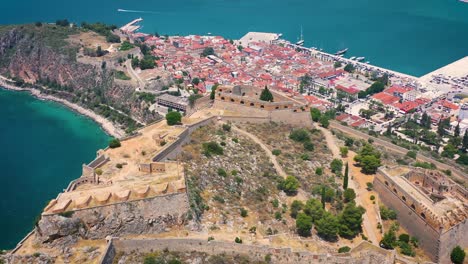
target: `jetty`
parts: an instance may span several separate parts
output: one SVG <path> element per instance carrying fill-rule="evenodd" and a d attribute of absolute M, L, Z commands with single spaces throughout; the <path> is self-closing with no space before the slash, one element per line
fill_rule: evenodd
<path fill-rule="evenodd" d="M 329 61 L 339 61 L 343 63 L 355 65 L 353 66 L 363 69 L 367 71 L 374 71 L 382 73 L 386 73 L 393 76 L 410 81 L 417 82 L 418 78 L 410 75 L 399 72 L 394 71 L 380 67 L 362 62 L 342 57 L 341 56 L 328 53 L 311 48 L 304 47 L 290 42 L 286 40 L 281 39 L 274 41 L 276 44 L 280 44 L 308 54 L 313 55 L 318 58 L 322 60 Z"/>
<path fill-rule="evenodd" d="M 138 23 L 144 20 L 140 17 L 140 18 L 135 19 L 130 22 L 127 24 L 121 27 L 120 30 L 127 33 L 132 33 L 136 31 L 140 28 L 140 24 L 139 26 Z"/>

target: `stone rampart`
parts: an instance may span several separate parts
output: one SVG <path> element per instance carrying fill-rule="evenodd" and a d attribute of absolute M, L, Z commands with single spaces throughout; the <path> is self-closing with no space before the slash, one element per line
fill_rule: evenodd
<path fill-rule="evenodd" d="M 409 206 L 407 206 L 400 196 L 393 191 L 391 186 L 385 184 L 381 177 L 375 177 L 373 185 L 383 203 L 388 207 L 393 209 L 398 212 L 397 216 L 399 223 L 408 231 L 410 235 L 418 238 L 420 246 L 433 261 L 438 261 L 439 244 L 438 240 L 439 240 L 440 233 L 431 226 L 413 209 Z"/>
<path fill-rule="evenodd" d="M 110 160 L 106 155 L 101 155 L 87 165 L 88 166 L 93 169 L 99 168 L 99 167 L 103 165 Z"/>
<path fill-rule="evenodd" d="M 181 239 L 175 238 L 173 239 L 119 239 L 113 240 L 114 247 L 117 252 L 123 252 L 129 254 L 136 252 L 142 253 L 146 253 L 165 250 L 183 252 L 199 252 L 206 253 L 210 255 L 224 254 L 233 255 L 239 254 L 246 255 L 252 260 L 263 261 L 267 254 L 271 255 L 272 263 L 346 263 L 350 264 L 359 263 L 388 264 L 393 263 L 394 257 L 393 252 L 384 252 L 369 250 L 347 253 L 349 254 L 335 254 L 304 252 L 296 252 L 289 248 L 274 248 L 266 246 L 239 244 L 231 242 L 215 241 L 211 241 L 196 239 Z"/>
<path fill-rule="evenodd" d="M 88 208 L 74 210 L 70 217 L 63 217 L 57 214 L 51 214 L 43 215 L 38 225 L 36 236 L 41 242 L 50 241 L 60 237 L 77 236 L 87 239 L 103 239 L 109 236 L 118 236 L 136 234 L 152 234 L 164 232 L 168 228 L 183 224 L 186 213 L 189 208 L 188 197 L 186 192 L 182 192 L 142 199 L 99 206 Z"/>
<path fill-rule="evenodd" d="M 459 245 L 463 248 L 468 248 L 468 221 L 466 218 L 464 221 L 453 227 L 441 235 L 440 239 L 439 250 L 439 263 L 450 263 L 450 256 L 452 249 Z"/>
<path fill-rule="evenodd" d="M 99 262 L 99 264 L 112 264 L 116 254 L 116 251 L 112 239 L 110 239 L 107 244 L 105 251 L 101 258 Z"/>

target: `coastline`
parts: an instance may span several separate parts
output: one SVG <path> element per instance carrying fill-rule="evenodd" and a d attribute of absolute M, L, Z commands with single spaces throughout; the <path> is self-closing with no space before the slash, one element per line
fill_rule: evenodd
<path fill-rule="evenodd" d="M 99 125 L 103 129 L 105 133 L 113 137 L 117 138 L 121 138 L 125 136 L 125 132 L 121 129 L 115 126 L 113 122 L 99 115 L 92 111 L 74 103 L 72 103 L 64 99 L 60 98 L 50 95 L 42 94 L 40 91 L 33 88 L 24 88 L 15 86 L 5 82 L 9 80 L 1 75 L 0 78 L 0 87 L 7 90 L 22 92 L 29 92 L 30 94 L 38 99 L 52 101 L 58 103 L 65 106 L 76 113 L 87 117 L 91 119 Z"/>

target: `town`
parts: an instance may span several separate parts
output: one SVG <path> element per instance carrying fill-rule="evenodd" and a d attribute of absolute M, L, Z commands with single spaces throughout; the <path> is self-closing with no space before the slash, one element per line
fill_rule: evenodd
<path fill-rule="evenodd" d="M 348 49 L 329 54 L 315 48 L 305 48 L 303 40 L 292 44 L 277 33 L 250 32 L 237 41 L 218 36 L 172 36 L 137 32 L 143 19 L 137 19 L 122 27 L 83 23 L 78 30 L 63 21 L 45 27 L 72 32 L 65 40 L 76 46 L 76 62 L 112 79 L 109 91 L 74 89 L 67 83 L 56 80 L 33 80 L 34 75 L 23 71 L 0 79 L 2 87 L 63 98 L 93 109 L 113 122 L 115 133 L 106 148 L 98 150 L 94 160 L 82 166 L 81 176 L 74 180 L 44 207 L 31 232 L 4 256 L 7 263 L 143 263 L 450 263 L 463 263 L 468 242 L 468 193 L 467 189 L 468 141 L 468 56 L 420 78 L 371 65 L 362 58 L 345 58 Z M 106 94 L 107 99 L 88 97 L 93 92 Z M 137 103 L 123 106 L 119 103 L 132 100 Z"/>

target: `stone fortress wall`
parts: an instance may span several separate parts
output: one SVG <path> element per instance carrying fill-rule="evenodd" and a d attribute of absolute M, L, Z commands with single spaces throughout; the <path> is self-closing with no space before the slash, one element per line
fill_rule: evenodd
<path fill-rule="evenodd" d="M 387 251 L 373 246 L 367 242 L 363 242 L 355 248 L 349 253 L 339 254 L 318 253 L 308 252 L 296 252 L 289 248 L 275 248 L 267 246 L 239 244 L 231 242 L 217 241 L 210 241 L 198 239 L 172 238 L 174 239 L 111 239 L 108 244 L 107 250 L 101 259 L 101 264 L 109 264 L 113 263 L 115 256 L 118 252 L 123 252 L 129 254 L 137 252 L 142 253 L 147 253 L 166 250 L 181 252 L 196 252 L 205 253 L 211 255 L 221 254 L 236 255 L 236 254 L 247 255 L 251 260 L 264 261 L 265 256 L 271 254 L 272 263 L 317 263 L 378 264 L 390 264 L 395 262 L 396 256 L 394 251 Z M 399 259 L 399 263 L 411 264 L 412 262 Z"/>
<path fill-rule="evenodd" d="M 467 218 L 447 228 L 438 221 L 439 218 L 428 208 L 417 199 L 418 196 L 409 193 L 398 184 L 392 178 L 386 174 L 384 168 L 380 168 L 374 180 L 374 188 L 379 194 L 382 201 L 386 206 L 395 210 L 398 214 L 398 221 L 411 235 L 418 238 L 420 246 L 433 261 L 440 263 L 450 263 L 450 251 L 457 245 L 464 247 L 468 247 L 468 239 L 466 235 L 468 232 L 468 225 Z M 420 173 L 432 173 L 422 170 L 416 169 L 408 173 L 407 177 L 421 177 Z M 406 181 L 405 176 L 400 177 Z M 421 191 L 420 195 L 426 195 Z"/>

